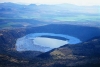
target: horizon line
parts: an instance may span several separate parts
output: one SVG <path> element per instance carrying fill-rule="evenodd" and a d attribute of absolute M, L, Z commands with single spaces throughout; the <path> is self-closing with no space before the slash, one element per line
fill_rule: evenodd
<path fill-rule="evenodd" d="M 29 5 L 33 4 L 38 5 L 56 5 L 67 4 L 79 6 L 100 6 L 100 5 L 80 5 L 68 3 L 63 3 L 51 4 L 44 4 L 46 3 L 42 4 L 43 3 L 39 4 L 33 3 L 28 3 L 16 2 L 0 2 L 0 4 L 3 3 L 10 3 L 23 5 Z"/>

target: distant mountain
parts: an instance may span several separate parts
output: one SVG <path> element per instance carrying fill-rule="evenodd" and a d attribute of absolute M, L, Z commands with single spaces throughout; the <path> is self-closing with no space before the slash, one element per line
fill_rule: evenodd
<path fill-rule="evenodd" d="M 87 25 L 92 25 L 98 27 L 96 26 L 100 27 L 100 23 L 99 21 L 100 17 L 100 13 L 99 8 L 100 6 L 79 6 L 71 4 L 66 4 L 50 5 L 38 5 L 32 4 L 28 5 L 24 5 L 13 3 L 0 3 L 0 27 L 1 29 L 4 28 L 2 29 L 7 28 L 13 28 L 24 27 L 37 26 L 38 23 L 33 21 L 35 20 L 42 21 L 39 23 L 40 25 L 44 23 L 42 22 L 45 22 L 45 24 L 56 23 L 63 23 L 67 24 L 65 23 L 71 24 L 82 25 L 86 24 L 85 25 L 89 24 Z M 31 20 L 31 24 L 30 22 Z M 15 21 L 12 21 L 13 20 Z"/>
<path fill-rule="evenodd" d="M 23 19 L 27 18 L 28 19 L 32 18 L 39 19 L 44 20 L 42 19 L 48 20 L 50 19 L 55 20 L 59 20 L 56 18 L 67 17 L 78 17 L 80 15 L 84 17 L 87 16 L 87 17 L 94 16 L 94 15 L 97 16 L 99 15 L 100 17 L 100 13 L 98 9 L 99 9 L 99 6 L 78 6 L 71 4 L 65 4 L 51 5 L 37 5 L 33 4 L 27 5 L 23 5 L 12 3 L 0 3 L 0 18 L 25 18 Z"/>
<path fill-rule="evenodd" d="M 84 25 L 100 27 L 100 20 L 99 22 L 100 17 L 100 13 L 99 8 L 100 6 L 79 6 L 71 4 L 66 4 L 50 5 L 38 5 L 32 4 L 28 5 L 24 5 L 13 3 L 0 3 L 0 29 L 11 28 L 16 28 L 29 27 L 41 25 L 46 24 L 57 23 L 64 24 L 68 23 L 66 24 L 69 24 Z"/>

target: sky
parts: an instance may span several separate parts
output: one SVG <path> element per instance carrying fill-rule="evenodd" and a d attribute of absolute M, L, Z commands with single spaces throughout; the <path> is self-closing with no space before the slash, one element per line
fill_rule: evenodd
<path fill-rule="evenodd" d="M 81 6 L 87 6 L 100 5 L 100 0 L 0 0 L 0 3 L 6 2 L 10 2 L 24 4 L 59 4 L 66 3 L 73 4 Z"/>

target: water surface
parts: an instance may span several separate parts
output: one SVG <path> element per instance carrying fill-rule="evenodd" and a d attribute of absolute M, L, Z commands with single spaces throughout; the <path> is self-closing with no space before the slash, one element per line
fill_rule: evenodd
<path fill-rule="evenodd" d="M 50 50 L 54 48 L 57 48 L 66 44 L 76 44 L 81 42 L 80 39 L 77 38 L 72 36 L 60 34 L 50 33 L 33 33 L 29 34 L 25 36 L 18 39 L 17 39 L 16 43 L 16 47 L 17 51 L 30 51 L 28 50 L 35 51 L 41 51 L 45 52 Z"/>

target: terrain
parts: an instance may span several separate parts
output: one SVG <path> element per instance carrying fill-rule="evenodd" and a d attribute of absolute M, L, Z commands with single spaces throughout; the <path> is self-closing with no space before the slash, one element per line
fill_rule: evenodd
<path fill-rule="evenodd" d="M 37 57 L 40 57 L 38 58 L 49 59 L 45 61 L 41 63 L 42 62 L 38 62 L 40 63 L 40 66 L 44 66 L 47 65 L 49 67 L 49 66 L 52 67 L 59 67 L 57 66 L 62 67 L 68 67 L 66 66 L 71 67 L 69 66 L 76 67 L 74 66 L 79 67 L 95 67 L 95 66 L 99 67 L 100 65 L 100 61 L 99 63 L 100 59 L 99 57 L 100 55 L 99 49 L 100 51 L 99 47 L 100 47 L 99 43 L 100 45 L 100 39 L 99 41 L 100 38 L 95 38 L 91 41 L 90 41 L 74 45 L 65 45 L 61 47 L 48 52 L 41 55 Z"/>
<path fill-rule="evenodd" d="M 95 55 L 99 56 L 99 55 L 98 51 L 100 42 L 99 43 L 100 38 L 96 39 L 95 38 L 99 37 L 100 35 L 100 29 L 98 28 L 93 27 L 81 26 L 72 25 L 62 24 L 50 24 L 52 25 L 38 26 L 40 27 L 25 28 L 19 29 L 7 30 L 7 29 L 0 31 L 1 35 L 0 36 L 0 45 L 1 45 L 0 49 L 1 57 L 2 58 L 3 60 L 3 63 L 0 64 L 2 65 L 4 63 L 4 64 L 9 64 L 9 62 L 11 67 L 12 65 L 16 66 L 16 64 L 19 64 L 20 67 L 20 62 L 22 66 L 23 65 L 26 64 L 26 63 L 31 65 L 35 65 L 35 63 L 36 61 L 38 63 L 40 61 L 40 65 L 41 63 L 41 61 L 47 62 L 47 61 L 44 60 L 50 59 L 48 61 L 49 63 L 53 62 L 53 63 L 57 63 L 58 66 L 61 59 L 64 63 L 64 65 L 68 64 L 66 62 L 68 61 L 65 61 L 67 59 L 65 58 L 70 59 L 70 55 L 73 60 L 71 61 L 70 61 L 71 63 L 75 58 L 74 59 L 73 56 L 74 53 L 76 58 L 76 54 L 80 58 L 76 61 L 79 62 L 81 61 L 77 61 L 82 59 L 80 57 L 84 58 L 85 53 L 86 54 L 86 61 L 81 60 L 83 61 L 81 62 L 86 62 L 87 61 L 88 63 L 87 59 L 89 59 L 87 56 L 91 56 L 90 57 Z M 41 53 L 44 53 L 43 52 L 33 51 L 18 52 L 16 49 L 16 45 L 15 44 L 17 39 L 31 33 L 37 33 L 35 32 L 56 33 L 65 34 L 77 37 L 78 38 L 82 41 L 82 43 L 74 45 L 70 45 L 61 47 L 61 56 L 55 56 L 56 55 L 55 53 L 59 54 L 59 52 L 60 48 L 54 49 L 50 51 L 50 53 L 53 57 L 54 58 L 54 62 L 53 61 L 49 55 L 47 51 L 47 54 L 46 55 Z M 40 56 L 41 57 L 39 58 L 44 57 L 38 61 L 39 60 L 33 58 L 37 56 L 40 55 Z M 95 60 L 97 61 L 96 62 L 100 60 L 97 60 L 96 59 L 98 58 L 94 57 L 93 62 L 95 61 Z M 70 54 L 70 51 L 72 55 L 62 54 L 65 53 L 66 53 Z M 30 63 L 32 58 L 33 60 L 32 62 L 34 62 L 34 63 Z M 6 56 L 7 58 L 8 59 L 4 59 L 3 58 L 5 58 Z M 9 61 L 12 59 L 15 61 Z M 22 64 L 20 61 L 20 60 L 23 61 Z M 96 48 L 93 46 L 97 46 L 97 48 Z M 63 58 L 66 59 L 64 60 L 63 61 Z M 92 63 L 91 61 L 90 66 Z M 61 30 L 62 28 L 63 30 L 63 31 Z M 70 33 L 73 32 L 73 34 Z M 95 40 L 93 40 L 91 39 L 95 39 Z M 45 58 L 47 59 L 42 59 L 44 58 Z M 7 63 L 5 62 L 6 60 L 7 62 Z M 12 62 L 13 62 L 15 63 L 13 64 Z M 94 41 L 97 40 L 96 42 Z M 43 55 L 41 55 L 39 54 L 42 54 Z M 61 66 L 63 65 L 62 63 Z M 77 66 L 76 63 L 75 65 Z M 10 40 L 9 38 L 10 36 Z M 60 59 L 58 58 L 60 57 Z M 55 59 L 56 57 L 56 61 Z M 59 63 L 58 61 L 59 59 Z M 26 62 L 24 62 L 25 60 Z M 71 65 L 70 63 L 69 65 Z M 74 65 L 73 63 L 72 65 Z M 10 65 L 6 65 L 8 66 Z M 25 67 L 24 65 L 23 67 Z M 78 34 L 80 35 L 77 35 Z M 98 54 L 95 54 L 96 53 Z"/>
<path fill-rule="evenodd" d="M 24 5 L 12 3 L 0 3 L 0 67 L 99 67 L 100 65 L 100 20 L 99 22 L 100 17 L 99 6 L 80 6 L 69 4 L 50 5 L 38 5 L 32 4 L 28 5 Z M 22 51 L 17 51 L 16 47 L 16 42 L 18 39 L 34 33 L 50 33 L 66 35 L 72 36 L 78 38 L 81 42 L 82 43 L 72 44 L 66 44 L 57 48 L 55 48 L 49 51 L 46 52 L 42 49 L 46 49 L 43 47 L 39 46 L 37 47 L 42 47 L 38 49 L 43 50 L 43 51 L 32 50 Z M 50 36 L 44 35 L 40 37 L 44 37 L 53 38 L 65 40 L 65 38 L 54 36 Z"/>
<path fill-rule="evenodd" d="M 99 67 L 100 66 L 100 62 L 99 62 L 100 60 L 100 56 L 99 58 L 100 54 L 100 51 L 99 53 L 100 47 L 100 37 L 96 38 L 95 38 L 89 41 L 83 43 L 72 45 L 70 45 L 68 44 L 52 50 L 48 52 L 42 54 L 30 60 L 31 61 L 17 59 L 10 56 L 0 55 L 1 61 L 0 63 L 2 67 L 12 67 L 10 66 L 15 67 L 46 67 L 44 66 L 53 67 L 97 67 L 95 66 Z"/>

